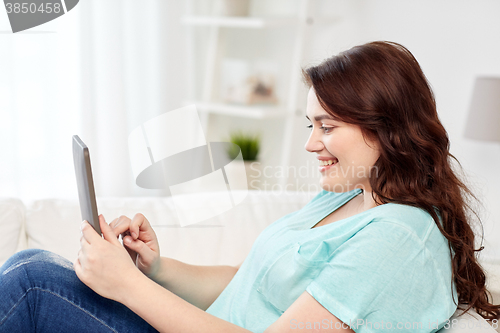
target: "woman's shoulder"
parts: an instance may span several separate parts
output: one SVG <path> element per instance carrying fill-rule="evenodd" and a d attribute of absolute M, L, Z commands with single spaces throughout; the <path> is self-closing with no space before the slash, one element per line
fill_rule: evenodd
<path fill-rule="evenodd" d="M 376 207 L 384 208 L 376 215 L 383 216 L 392 220 L 394 219 L 398 221 L 405 221 L 412 220 L 410 221 L 419 220 L 428 220 L 433 218 L 425 209 L 419 207 L 391 202 Z"/>
<path fill-rule="evenodd" d="M 396 228 L 403 228 L 410 232 L 415 234 L 419 238 L 424 241 L 428 239 L 432 235 L 440 232 L 434 220 L 429 212 L 422 208 L 398 203 L 388 203 L 376 207 L 371 211 L 372 224 L 382 223 L 387 225 L 391 225 Z"/>

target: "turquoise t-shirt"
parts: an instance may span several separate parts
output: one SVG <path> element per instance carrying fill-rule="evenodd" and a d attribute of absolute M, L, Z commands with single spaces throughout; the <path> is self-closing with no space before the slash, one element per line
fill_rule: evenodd
<path fill-rule="evenodd" d="M 360 189 L 344 193 L 322 191 L 300 210 L 280 218 L 265 229 L 256 240 L 249 254 L 237 273 L 220 295 L 206 311 L 211 314 L 254 332 L 262 332 L 279 318 L 282 313 L 306 290 L 326 309 L 357 332 L 401 331 L 424 332 L 437 332 L 456 311 L 456 289 L 452 279 L 451 260 L 447 240 L 440 232 L 430 214 L 421 209 L 405 205 L 390 203 L 378 206 L 351 217 L 311 229 L 322 219 L 360 193 Z M 290 327 L 301 331 L 300 327 L 306 328 L 307 322 L 291 322 Z M 330 328 L 331 323 L 326 320 L 318 323 L 323 329 Z"/>

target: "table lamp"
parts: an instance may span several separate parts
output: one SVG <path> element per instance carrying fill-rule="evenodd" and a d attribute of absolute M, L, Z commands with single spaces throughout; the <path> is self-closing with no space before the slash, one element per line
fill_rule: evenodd
<path fill-rule="evenodd" d="M 477 77 L 475 82 L 464 135 L 466 138 L 478 140 L 500 142 L 500 77 Z"/>

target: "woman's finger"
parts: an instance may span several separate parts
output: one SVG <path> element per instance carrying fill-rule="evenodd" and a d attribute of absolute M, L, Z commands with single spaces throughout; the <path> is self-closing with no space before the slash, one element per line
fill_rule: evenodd
<path fill-rule="evenodd" d="M 122 238 L 122 241 L 126 236 L 130 236 L 130 231 L 128 230 L 126 231 L 121 234 Z"/>
<path fill-rule="evenodd" d="M 119 218 L 116 218 L 109 224 L 112 229 L 114 230 L 118 221 Z M 118 235 L 120 234 L 116 234 L 116 231 L 115 233 L 118 238 Z"/>
<path fill-rule="evenodd" d="M 81 249 L 84 245 L 85 244 L 89 244 L 88 242 L 83 235 L 80 237 L 80 247 Z"/>
<path fill-rule="evenodd" d="M 133 217 L 133 218 L 130 225 L 130 233 L 132 237 L 134 240 L 138 238 L 140 234 L 140 231 L 149 231 L 150 227 L 149 221 L 147 220 L 143 214 L 139 213 Z"/>
<path fill-rule="evenodd" d="M 82 259 L 84 255 L 88 252 L 88 248 L 90 247 L 90 243 L 82 236 L 81 238 L 80 245 L 79 258 L 81 258 Z"/>
<path fill-rule="evenodd" d="M 87 221 L 83 221 L 81 228 L 82 234 L 86 241 L 91 244 L 94 242 L 97 242 L 103 239 Z"/>
<path fill-rule="evenodd" d="M 81 271 L 83 268 L 83 264 L 82 266 L 84 259 L 83 249 L 82 251 L 81 249 L 78 253 L 77 260 L 76 258 L 76 263 L 77 263 Z"/>
<path fill-rule="evenodd" d="M 119 219 L 120 218 L 116 218 L 113 220 L 112 221 L 109 225 L 110 225 L 110 227 L 114 228 L 114 227 L 117 223 Z"/>
<path fill-rule="evenodd" d="M 126 216 L 123 215 L 118 218 L 114 220 L 110 223 L 110 227 L 113 231 L 115 233 L 116 237 L 126 231 L 130 228 L 131 219 Z"/>
<path fill-rule="evenodd" d="M 79 275 L 80 277 L 80 273 L 82 268 L 81 269 L 81 264 L 79 258 L 77 258 L 73 264 L 73 267 L 78 277 Z"/>
<path fill-rule="evenodd" d="M 112 229 L 106 222 L 103 215 L 99 215 L 99 219 L 100 227 L 104 237 L 104 239 L 113 244 L 121 246 L 121 245 Z"/>

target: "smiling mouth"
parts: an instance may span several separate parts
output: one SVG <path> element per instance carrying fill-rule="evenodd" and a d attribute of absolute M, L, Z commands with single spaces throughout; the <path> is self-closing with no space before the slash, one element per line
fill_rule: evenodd
<path fill-rule="evenodd" d="M 338 163 L 338 159 L 336 158 L 334 158 L 330 160 L 319 160 L 319 166 L 321 167 L 333 165 L 337 163 Z"/>

